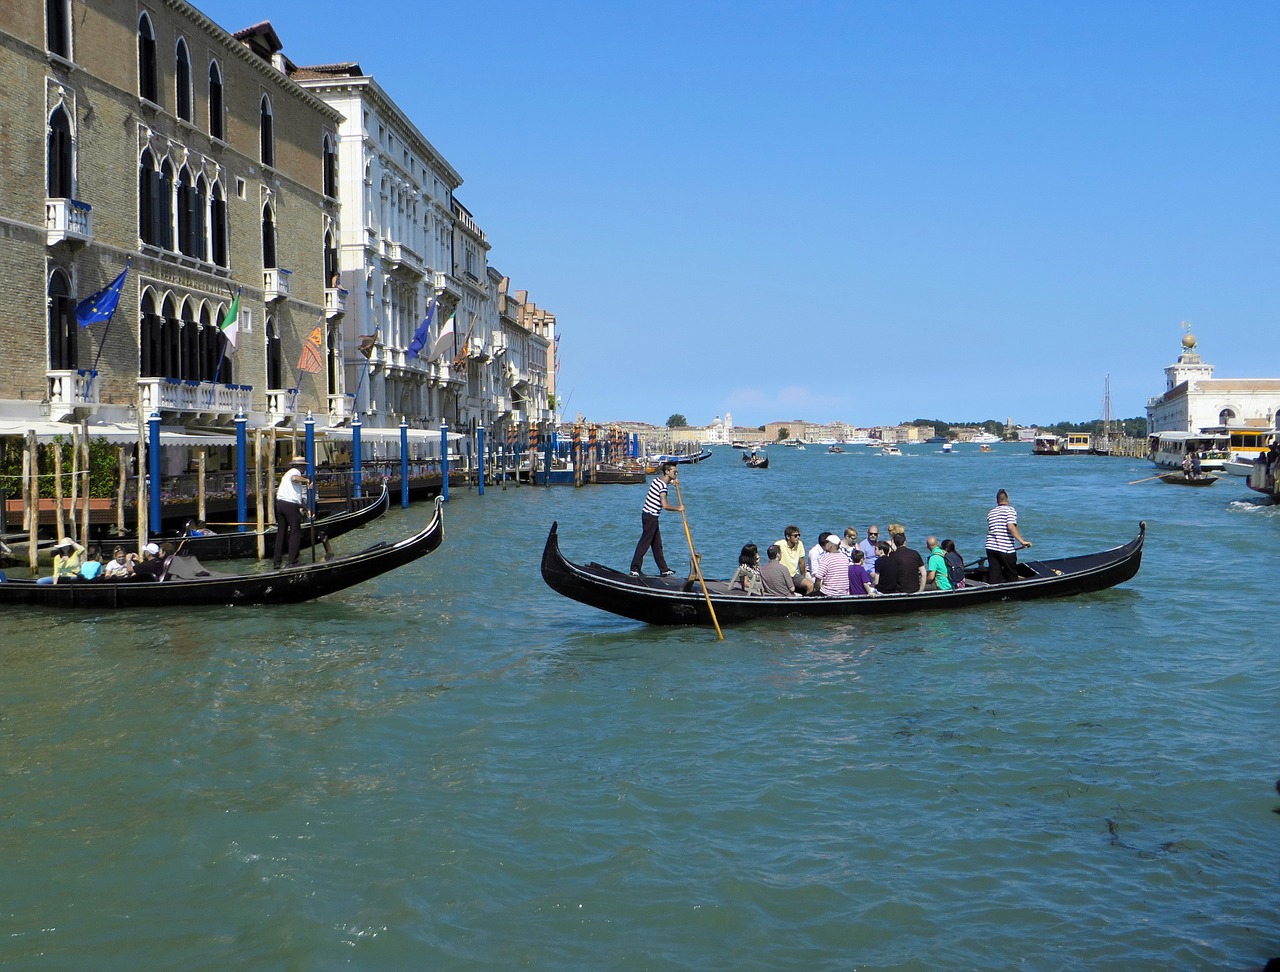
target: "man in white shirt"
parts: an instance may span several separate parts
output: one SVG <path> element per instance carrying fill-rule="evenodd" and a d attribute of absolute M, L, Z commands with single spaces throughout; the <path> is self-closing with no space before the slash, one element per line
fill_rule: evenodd
<path fill-rule="evenodd" d="M 273 567 L 280 570 L 287 541 L 290 567 L 298 566 L 301 540 L 301 524 L 302 510 L 306 500 L 306 491 L 313 483 L 301 473 L 307 462 L 304 456 L 293 456 L 277 488 L 275 507 L 276 515 L 276 535 L 273 560 Z"/>

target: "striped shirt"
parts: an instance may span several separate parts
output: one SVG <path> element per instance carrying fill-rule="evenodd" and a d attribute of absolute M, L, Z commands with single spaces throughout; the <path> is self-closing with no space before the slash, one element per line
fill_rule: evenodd
<path fill-rule="evenodd" d="M 668 491 L 668 483 L 664 476 L 659 476 L 652 480 L 642 508 L 642 514 L 648 514 L 656 516 L 660 515 L 663 509 L 663 503 Z"/>
<path fill-rule="evenodd" d="M 1009 530 L 1010 525 L 1017 525 L 1017 514 L 1015 508 L 1010 505 L 998 505 L 988 513 L 988 534 L 985 545 L 987 549 L 1007 553 L 1013 553 L 1017 551 L 1017 546 Z"/>
<path fill-rule="evenodd" d="M 838 551 L 822 553 L 813 574 L 821 580 L 820 594 L 831 596 L 848 595 L 850 591 L 849 575 L 850 561 Z"/>

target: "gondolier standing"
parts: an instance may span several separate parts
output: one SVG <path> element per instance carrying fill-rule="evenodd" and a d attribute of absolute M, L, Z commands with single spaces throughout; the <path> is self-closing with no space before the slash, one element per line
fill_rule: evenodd
<path fill-rule="evenodd" d="M 996 505 L 988 514 L 988 533 L 985 545 L 989 568 L 988 581 L 993 584 L 1017 581 L 1017 549 L 1030 548 L 1033 544 L 1023 538 L 1017 527 L 1017 511 L 1010 505 L 1007 491 L 1001 488 L 996 495 Z"/>
<path fill-rule="evenodd" d="M 313 484 L 301 473 L 306 464 L 305 457 L 295 456 L 290 460 L 289 467 L 282 476 L 277 490 L 275 506 L 277 525 L 273 561 L 274 569 L 280 569 L 287 539 L 289 560 L 288 566 L 298 566 L 301 541 L 301 520 L 303 506 L 306 500 L 306 489 Z"/>
<path fill-rule="evenodd" d="M 664 556 L 660 528 L 659 518 L 663 509 L 681 513 L 683 507 L 670 504 L 668 497 L 668 486 L 677 480 L 677 467 L 676 462 L 664 462 L 660 468 L 660 474 L 651 481 L 641 512 L 642 532 L 631 563 L 631 576 L 640 576 L 645 553 L 651 549 L 660 575 L 664 577 L 673 575 L 674 571 L 669 568 Z"/>

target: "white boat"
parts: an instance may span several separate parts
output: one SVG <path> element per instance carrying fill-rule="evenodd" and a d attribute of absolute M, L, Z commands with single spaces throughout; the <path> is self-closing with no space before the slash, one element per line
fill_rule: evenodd
<path fill-rule="evenodd" d="M 1181 470 L 1184 459 L 1193 451 L 1199 452 L 1201 471 L 1222 471 L 1225 462 L 1231 458 L 1229 450 L 1229 436 L 1221 433 L 1199 433 L 1166 431 L 1149 435 L 1149 459 L 1156 465 L 1163 468 Z"/>
<path fill-rule="evenodd" d="M 953 444 L 949 441 L 942 444 L 942 449 L 940 450 L 944 453 L 953 453 Z"/>
<path fill-rule="evenodd" d="M 981 444 L 987 444 L 1002 442 L 1002 437 L 987 432 L 983 432 L 974 436 L 970 441 Z"/>
<path fill-rule="evenodd" d="M 1033 455 L 1061 455 L 1063 451 L 1063 440 L 1057 435 L 1050 433 L 1045 433 L 1034 438 L 1033 445 Z"/>
<path fill-rule="evenodd" d="M 899 456 L 904 455 L 896 445 L 889 445 L 881 448 L 881 454 L 885 456 Z"/>
<path fill-rule="evenodd" d="M 1254 467 L 1254 463 L 1250 462 L 1235 460 L 1228 460 L 1223 463 L 1222 469 L 1229 475 L 1248 478 Z"/>

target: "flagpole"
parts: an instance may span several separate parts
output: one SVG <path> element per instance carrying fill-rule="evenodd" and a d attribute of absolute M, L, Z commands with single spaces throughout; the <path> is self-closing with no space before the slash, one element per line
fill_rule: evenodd
<path fill-rule="evenodd" d="M 93 382 L 96 378 L 98 366 L 115 312 L 118 307 L 118 299 L 106 322 L 93 365 L 90 371 L 89 380 L 86 384 L 82 400 L 87 403 Z M 131 266 L 132 257 L 126 259 L 125 273 L 127 279 L 127 273 Z"/>
<path fill-rule="evenodd" d="M 212 408 L 222 364 L 227 356 L 226 349 L 230 345 L 234 353 L 235 348 L 231 341 L 227 338 L 225 329 L 230 325 L 231 310 L 235 310 L 237 323 L 239 318 L 239 299 L 242 294 L 242 288 L 239 288 L 233 298 L 227 313 L 218 329 L 220 338 L 222 338 L 223 343 L 212 381 L 209 401 L 209 408 Z"/>
<path fill-rule="evenodd" d="M 359 408 L 359 396 L 370 365 L 366 357 L 366 365 L 361 367 L 357 388 L 354 394 L 354 409 L 358 414 Z M 380 331 L 381 326 L 379 322 L 375 327 L 373 334 L 374 342 L 376 345 L 376 339 Z"/>

